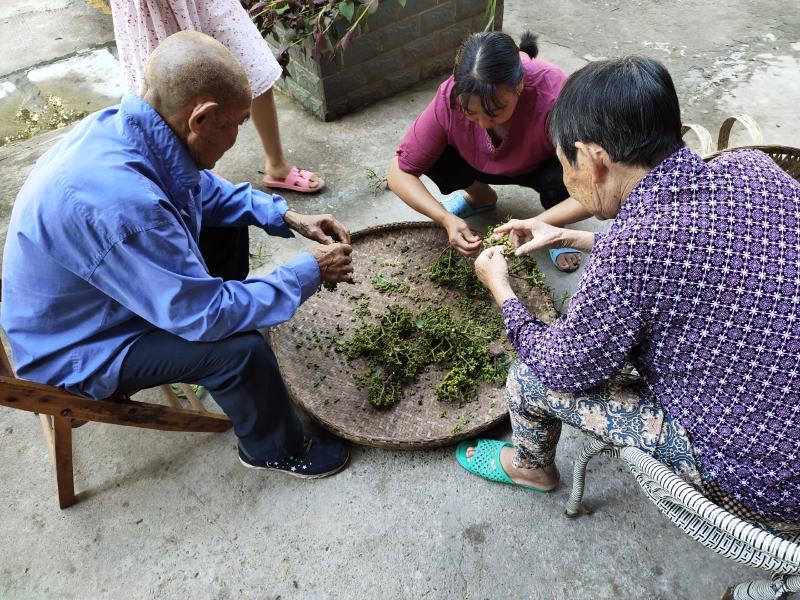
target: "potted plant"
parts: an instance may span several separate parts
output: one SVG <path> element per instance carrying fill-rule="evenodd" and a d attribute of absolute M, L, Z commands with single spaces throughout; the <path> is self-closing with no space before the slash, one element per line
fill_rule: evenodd
<path fill-rule="evenodd" d="M 502 0 L 312 0 L 241 0 L 283 65 L 287 76 L 277 85 L 321 119 L 328 121 L 376 100 L 396 93 L 421 81 L 451 71 L 456 48 L 470 33 L 488 28 L 499 29 L 502 25 Z"/>

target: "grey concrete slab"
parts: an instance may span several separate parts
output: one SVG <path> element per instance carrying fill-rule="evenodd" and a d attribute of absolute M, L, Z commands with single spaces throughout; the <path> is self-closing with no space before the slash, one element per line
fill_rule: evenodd
<path fill-rule="evenodd" d="M 27 73 L 27 80 L 36 87 L 42 96 L 58 96 L 68 106 L 77 108 L 88 114 L 117 102 L 127 90 L 121 73 L 119 61 L 107 46 L 77 53 L 67 58 L 31 69 Z"/>
<path fill-rule="evenodd" d="M 0 599 L 44 598 L 470 598 L 630 598 L 699 600 L 717 598 L 725 586 L 760 574 L 715 555 L 681 533 L 658 514 L 620 464 L 599 458 L 590 468 L 587 499 L 596 513 L 571 522 L 562 515 L 581 438 L 567 429 L 557 460 L 564 482 L 549 496 L 485 483 L 459 469 L 449 449 L 410 452 L 354 447 L 351 467 L 335 477 L 310 483 L 244 469 L 236 461 L 234 434 L 170 434 L 91 424 L 75 431 L 76 481 L 80 502 L 64 512 L 57 509 L 49 461 L 36 420 L 30 414 L 0 408 Z M 506 1 L 505 29 L 518 36 L 526 25 L 541 33 L 541 56 L 572 70 L 594 58 L 638 51 L 662 58 L 673 72 L 686 119 L 715 129 L 730 111 L 750 112 L 762 123 L 769 142 L 799 143 L 796 115 L 800 27 L 795 1 L 775 0 L 765 12 L 763 3 L 740 0 L 668 3 L 573 0 Z M 286 194 L 291 205 L 304 212 L 333 212 L 353 229 L 419 217 L 385 191 L 372 195 L 367 167 L 384 174 L 401 134 L 433 95 L 434 81 L 332 123 L 322 124 L 284 97 L 278 98 L 284 142 L 291 161 L 324 174 L 329 188 L 317 195 Z M 4 238 L 11 202 L 37 157 L 64 132 L 56 132 L 0 150 L 0 237 Z M 256 134 L 249 124 L 216 170 L 232 180 L 257 182 L 262 159 Z M 266 271 L 308 245 L 304 240 L 271 240 L 253 230 L 254 248 L 262 253 L 257 273 Z M 501 189 L 499 209 L 478 223 L 485 226 L 510 214 L 528 216 L 541 210 L 533 194 L 515 188 Z M 53 3 L 72 15 L 41 13 L 39 28 L 53 27 L 53 20 L 85 17 L 85 5 L 64 0 Z M 543 255 L 540 261 L 557 293 L 573 289 L 579 276 L 554 273 Z M 108 41 L 108 20 L 97 33 L 81 38 L 82 49 Z M 71 55 L 53 41 L 40 50 L 54 63 Z M 10 0 L 0 6 L 0 21 L 6 13 L 40 4 L 24 0 Z M 0 35 L 1 72 L 9 72 L 5 59 L 10 42 Z M 592 229 L 608 226 L 590 220 L 580 226 Z M 509 436 L 507 424 L 494 433 Z"/>
<path fill-rule="evenodd" d="M 4 50 L 0 70 L 0 76 L 6 75 L 34 67 L 88 48 L 105 45 L 114 41 L 113 27 L 110 17 L 98 8 L 101 3 L 96 0 L 53 0 L 46 2 L 35 2 L 31 0 L 4 0 L 0 6 L 0 37 L 3 41 Z"/>
<path fill-rule="evenodd" d="M 46 96 L 58 96 L 66 109 L 88 113 L 116 102 L 124 91 L 122 78 L 116 58 L 110 10 L 101 0 L 60 0 L 44 3 L 27 0 L 7 0 L 0 5 L 0 38 L 3 42 L 3 59 L 0 63 L 0 138 L 18 133 L 25 127 L 14 117 L 22 106 L 38 113 L 44 108 Z"/>

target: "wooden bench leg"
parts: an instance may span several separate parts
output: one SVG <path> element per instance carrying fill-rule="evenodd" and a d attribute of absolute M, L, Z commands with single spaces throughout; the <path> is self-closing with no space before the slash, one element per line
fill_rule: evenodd
<path fill-rule="evenodd" d="M 72 445 L 72 429 L 71 418 L 55 416 L 53 425 L 54 439 L 55 469 L 59 503 L 61 510 L 75 504 Z"/>
<path fill-rule="evenodd" d="M 201 413 L 208 414 L 209 412 L 202 404 L 199 399 L 190 385 L 183 383 L 179 383 L 179 388 L 183 391 L 192 407 L 197 411 Z"/>
<path fill-rule="evenodd" d="M 55 416 L 51 417 L 47 415 L 38 414 L 51 457 L 55 473 L 59 505 L 61 509 L 67 508 L 75 503 L 72 451 L 72 419 L 68 417 Z"/>
<path fill-rule="evenodd" d="M 72 452 L 72 419 L 69 417 L 53 416 L 38 414 L 39 419 L 51 458 L 55 474 L 59 504 L 61 510 L 75 504 Z"/>
<path fill-rule="evenodd" d="M 167 400 L 170 405 L 174 408 L 183 408 L 180 400 L 173 390 L 170 384 L 164 384 L 160 386 L 162 393 Z"/>

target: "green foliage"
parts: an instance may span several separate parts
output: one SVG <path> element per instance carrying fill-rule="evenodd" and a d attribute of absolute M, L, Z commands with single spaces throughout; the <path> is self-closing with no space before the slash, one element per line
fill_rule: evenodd
<path fill-rule="evenodd" d="M 388 179 L 386 175 L 380 174 L 370 167 L 366 167 L 366 174 L 373 196 L 377 196 L 382 191 L 388 189 Z"/>
<path fill-rule="evenodd" d="M 251 245 L 249 253 L 249 269 L 252 271 L 262 266 L 272 259 L 272 253 L 264 242 L 260 241 L 252 243 L 251 241 Z"/>
<path fill-rule="evenodd" d="M 507 235 L 502 236 L 499 240 L 492 240 L 495 226 L 487 228 L 487 233 L 483 240 L 485 248 L 499 245 L 505 247 L 505 253 L 508 263 L 508 272 L 510 277 L 524 280 L 533 288 L 548 290 L 546 285 L 544 273 L 539 269 L 535 260 L 530 255 L 516 256 L 515 251 Z"/>
<path fill-rule="evenodd" d="M 400 295 L 412 300 L 419 309 L 411 309 L 395 303 L 379 314 L 371 314 L 367 297 L 349 295 L 349 300 L 357 303 L 354 315 L 362 320 L 349 340 L 339 337 L 331 338 L 333 348 L 351 360 L 361 357 L 367 358 L 367 370 L 355 376 L 358 387 L 367 391 L 369 401 L 376 407 L 388 407 L 401 399 L 405 387 L 431 366 L 446 373 L 434 390 L 437 400 L 460 405 L 476 400 L 480 381 L 501 386 L 505 381 L 509 367 L 515 355 L 505 343 L 503 316 L 494 310 L 488 293 L 476 276 L 472 262 L 449 248 L 438 255 L 427 268 L 427 276 L 439 285 L 450 289 L 456 295 L 453 308 L 432 303 L 430 299 L 411 292 L 409 285 L 381 274 L 376 275 L 371 282 L 374 289 L 380 293 Z M 509 252 L 510 273 L 536 287 L 544 287 L 544 276 L 530 257 L 515 257 Z M 404 262 L 392 276 L 401 276 L 407 269 Z M 405 279 L 411 283 L 419 282 L 419 275 L 413 274 Z M 491 229 L 485 242 L 490 245 Z M 409 246 L 403 246 L 400 251 L 407 252 Z"/>
<path fill-rule="evenodd" d="M 496 11 L 496 0 L 488 0 L 486 10 L 485 12 L 486 24 L 484 31 L 492 31 L 494 30 Z"/>
<path fill-rule="evenodd" d="M 393 281 L 382 274 L 377 274 L 372 281 L 372 285 L 375 290 L 381 293 L 395 293 L 395 292 L 403 294 L 409 292 L 409 287 L 407 283 Z"/>
<path fill-rule="evenodd" d="M 478 279 L 472 263 L 452 248 L 447 248 L 433 261 L 428 270 L 428 275 L 431 280 L 442 286 L 455 289 L 471 298 L 486 297 L 486 290 Z"/>
<path fill-rule="evenodd" d="M 264 37 L 271 36 L 279 43 L 279 62 L 285 67 L 288 61 L 288 47 L 299 46 L 314 56 L 318 56 L 321 52 L 328 51 L 335 53 L 346 49 L 354 35 L 368 30 L 367 16 L 377 10 L 380 0 L 273 0 L 266 1 L 249 0 L 242 0 L 243 5 Z M 404 0 L 397 0 L 401 7 L 406 5 Z"/>
<path fill-rule="evenodd" d="M 390 406 L 400 399 L 404 387 L 432 364 L 449 371 L 434 391 L 437 400 L 462 404 L 476 399 L 479 380 L 497 384 L 504 383 L 510 361 L 505 349 L 495 353 L 489 346 L 503 336 L 503 321 L 501 316 L 493 311 L 478 319 L 454 315 L 449 307 L 425 308 L 415 312 L 399 305 L 392 305 L 377 317 L 377 323 L 361 325 L 349 341 L 339 340 L 335 347 L 351 360 L 365 355 L 368 359 L 368 371 L 356 377 L 358 387 L 367 389 L 369 401 L 377 407 Z"/>
<path fill-rule="evenodd" d="M 288 50 L 290 46 L 298 46 L 308 55 L 316 58 L 323 52 L 329 51 L 335 54 L 346 50 L 355 35 L 369 31 L 368 16 L 378 9 L 381 0 L 241 0 L 242 5 L 247 9 L 252 19 L 265 38 L 270 36 L 280 45 L 277 52 L 279 63 L 285 68 L 289 61 Z M 496 0 L 488 0 L 485 15 L 487 23 L 485 30 L 493 30 L 496 7 Z M 400 7 L 405 8 L 407 0 L 396 0 Z"/>

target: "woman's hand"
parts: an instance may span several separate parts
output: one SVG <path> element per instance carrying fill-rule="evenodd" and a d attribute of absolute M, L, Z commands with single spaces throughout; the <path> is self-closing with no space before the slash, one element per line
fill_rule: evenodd
<path fill-rule="evenodd" d="M 542 248 L 571 248 L 591 252 L 594 245 L 595 237 L 594 232 L 561 228 L 548 224 L 537 217 L 524 220 L 513 219 L 495 229 L 492 239 L 497 240 L 507 233 L 517 256 L 527 254 Z"/>
<path fill-rule="evenodd" d="M 484 250 L 477 258 L 474 266 L 477 276 L 483 285 L 491 292 L 494 297 L 499 306 L 507 299 L 516 297 L 509 283 L 508 268 L 507 260 L 504 254 L 505 248 L 501 246 L 494 246 Z"/>
<path fill-rule="evenodd" d="M 482 239 L 471 231 L 469 227 L 464 220 L 454 215 L 449 215 L 444 222 L 444 226 L 447 232 L 450 245 L 458 252 L 462 255 L 470 257 L 477 255 L 481 248 L 482 244 Z"/>
<path fill-rule="evenodd" d="M 517 256 L 521 256 L 542 248 L 566 247 L 566 240 L 569 230 L 553 226 L 543 222 L 536 218 L 523 220 L 513 219 L 495 229 L 493 239 L 498 239 L 507 234 Z"/>

